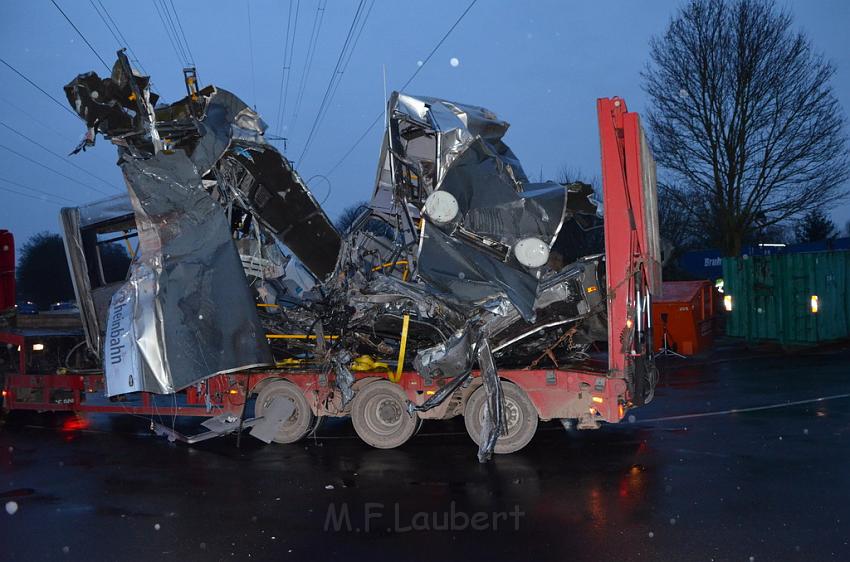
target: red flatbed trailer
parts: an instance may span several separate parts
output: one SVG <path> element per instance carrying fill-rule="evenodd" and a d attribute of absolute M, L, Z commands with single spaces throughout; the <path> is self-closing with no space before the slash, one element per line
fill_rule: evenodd
<path fill-rule="evenodd" d="M 514 384 L 522 393 L 505 398 L 519 403 L 524 394 L 536 412 L 533 427 L 539 419 L 577 420 L 580 428 L 595 428 L 600 421 L 618 423 L 629 408 L 643 404 L 647 393 L 644 385 L 652 376 L 651 296 L 660 285 L 654 163 L 636 113 L 628 113 L 624 100 L 606 97 L 597 101 L 602 165 L 608 319 L 608 365 L 588 363 L 578 368 L 523 369 L 499 369 L 500 379 Z M 3 410 L 65 411 L 78 413 L 133 414 L 145 416 L 186 416 L 211 417 L 225 414 L 242 418 L 248 399 L 258 393 L 256 417 L 269 397 L 282 393 L 310 410 L 298 414 L 311 419 L 303 427 L 314 428 L 313 420 L 321 416 L 350 416 L 351 404 L 343 407 L 331 373 L 303 370 L 276 369 L 217 375 L 174 395 L 154 395 L 140 391 L 121 401 L 105 399 L 103 373 L 81 374 L 67 372 L 39 373 L 27 372 L 28 356 L 45 337 L 11 330 L 0 332 L 0 344 L 18 347 L 18 371 L 5 375 Z M 387 372 L 355 372 L 355 404 L 359 392 L 373 382 L 382 381 L 415 405 L 421 405 L 441 387 L 411 370 L 398 374 Z M 473 382 L 435 408 L 416 414 L 419 419 L 442 419 L 463 414 L 470 398 L 482 385 L 477 373 L 473 373 Z M 295 441 L 292 434 L 281 433 L 274 441 L 287 442 Z M 390 443 L 366 441 L 377 447 L 398 446 Z M 512 404 L 507 404 L 508 416 L 512 415 Z M 296 439 L 309 431 L 299 431 Z"/>

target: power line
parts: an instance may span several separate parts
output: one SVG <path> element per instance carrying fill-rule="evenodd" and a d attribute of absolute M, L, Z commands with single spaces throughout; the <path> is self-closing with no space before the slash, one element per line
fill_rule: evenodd
<path fill-rule="evenodd" d="M 383 115 L 383 111 L 378 113 L 370 124 L 352 145 L 325 175 L 331 175 L 357 147 L 365 138 L 375 125 L 376 125 Z"/>
<path fill-rule="evenodd" d="M 152 0 L 160 20 L 174 52 L 181 67 L 186 66 L 186 62 L 179 49 L 175 40 L 175 38 L 170 30 L 167 22 L 164 16 L 157 0 Z"/>
<path fill-rule="evenodd" d="M 292 20 L 292 0 L 289 0 L 288 9 L 286 33 L 284 45 L 283 64 L 282 69 L 277 112 L 275 122 L 275 126 L 278 133 L 281 133 L 281 129 L 282 115 L 281 117 L 282 104 L 284 93 L 284 84 L 286 73 L 288 69 L 287 62 L 290 38 L 290 31 Z"/>
<path fill-rule="evenodd" d="M 174 14 L 174 18 L 177 23 L 178 28 L 187 52 L 189 56 L 192 66 L 195 66 L 195 60 L 190 48 L 189 43 L 183 28 L 182 23 L 176 10 L 173 0 L 169 0 L 170 5 L 172 10 Z"/>
<path fill-rule="evenodd" d="M 190 63 L 188 53 L 179 36 L 177 27 L 165 0 L 159 0 L 161 6 L 169 27 L 176 43 L 182 55 L 184 63 L 184 66 L 189 66 Z"/>
<path fill-rule="evenodd" d="M 38 147 L 68 164 L 112 188 L 121 189 L 98 176 L 79 166 L 65 157 L 53 151 L 21 132 L 7 124 L 1 121 L 0 122 L 0 126 L 2 126 L 30 142 Z"/>
<path fill-rule="evenodd" d="M 39 86 L 30 79 L 0 57 L 0 61 L 19 76 L 42 93 L 63 109 L 68 112 L 76 118 L 80 117 L 66 105 L 50 94 L 45 90 Z"/>
<path fill-rule="evenodd" d="M 134 61 L 139 68 L 145 75 L 149 75 L 147 71 L 123 34 L 114 19 L 113 19 L 101 0 L 97 0 L 97 7 L 93 0 L 89 0 L 92 6 L 98 14 L 105 25 L 115 39 L 119 47 L 126 47 L 132 56 Z"/>
<path fill-rule="evenodd" d="M 246 6 L 248 25 L 248 38 L 249 54 L 251 74 L 252 83 L 253 107 L 256 112 L 256 85 L 255 70 L 253 49 L 252 26 L 250 4 L 250 0 L 246 0 Z"/>
<path fill-rule="evenodd" d="M 399 90 L 402 91 L 407 87 L 430 60 L 452 32 L 459 24 L 475 4 L 478 0 L 473 0 L 456 20 L 423 61 L 422 65 L 417 68 Z M 383 111 L 380 111 L 364 131 L 353 144 L 325 175 L 331 175 L 359 145 L 381 118 Z"/>
<path fill-rule="evenodd" d="M 281 110 L 280 121 L 278 124 L 278 130 L 281 130 L 283 123 L 283 115 L 285 115 L 287 99 L 288 97 L 288 90 L 291 74 L 292 61 L 294 54 L 295 41 L 297 36 L 297 31 L 298 17 L 300 9 L 300 0 L 296 0 L 296 10 L 289 50 L 289 56 L 288 61 L 285 62 L 285 67 L 288 71 L 286 74 Z"/>
<path fill-rule="evenodd" d="M 11 102 L 2 96 L 0 96 L 0 103 L 6 104 L 19 112 L 23 115 L 27 117 L 33 122 L 38 124 L 48 130 L 70 142 L 76 143 L 80 139 L 74 139 L 69 135 L 58 130 L 50 124 L 46 123 L 22 108 Z"/>
<path fill-rule="evenodd" d="M 94 48 L 88 40 L 54 0 L 50 0 L 51 2 L 63 16 L 77 33 L 83 40 L 89 48 L 102 63 L 106 67 L 107 71 L 111 72 L 111 68 L 109 66 Z"/>
<path fill-rule="evenodd" d="M 98 5 L 99 5 L 108 19 L 111 23 L 121 40 L 122 46 L 126 46 L 133 56 L 135 61 L 143 72 L 148 76 L 148 73 L 142 64 L 139 58 L 136 54 L 123 34 L 120 28 L 107 9 L 103 4 L 101 0 L 97 0 Z"/>
<path fill-rule="evenodd" d="M 359 30 L 356 36 L 347 58 L 343 64 L 340 74 L 344 74 L 347 69 L 359 41 L 359 39 L 365 26 L 374 4 L 374 0 L 372 0 L 370 6 L 361 22 Z M 340 79 L 336 81 L 327 106 L 322 109 L 322 114 L 319 121 L 318 127 L 320 128 L 330 108 L 330 103 L 333 100 L 341 82 L 341 75 Z"/>
<path fill-rule="evenodd" d="M 476 4 L 477 0 L 473 0 L 435 46 L 423 61 L 423 64 L 417 68 L 403 85 L 401 86 L 400 91 L 405 90 L 406 88 L 431 59 L 440 47 L 452 32 L 472 8 Z"/>
<path fill-rule="evenodd" d="M 104 16 L 95 4 L 94 0 L 89 0 L 89 2 L 92 7 L 96 12 L 108 30 L 115 40 L 119 47 L 123 46 L 121 41 L 118 36 L 109 24 Z"/>
<path fill-rule="evenodd" d="M 282 121 L 285 114 L 288 95 L 288 89 L 292 71 L 292 62 L 294 57 L 296 38 L 297 40 L 297 28 L 300 9 L 300 0 L 296 0 L 296 4 L 295 19 L 293 23 L 292 34 L 290 39 L 289 56 L 286 66 L 288 70 L 284 87 L 284 92 L 280 127 L 282 127 Z"/>
<path fill-rule="evenodd" d="M 366 0 L 360 0 L 339 55 L 335 66 L 320 104 L 319 109 L 311 127 L 306 141 L 297 162 L 301 164 L 309 148 L 326 104 L 330 102 L 330 96 L 335 80 L 340 80 L 342 75 L 340 71 L 341 65 L 344 59 L 353 34 L 363 9 Z"/>
<path fill-rule="evenodd" d="M 13 189 L 0 186 L 0 190 L 37 200 L 43 202 L 50 203 L 54 205 L 60 206 L 64 206 L 65 204 L 60 202 L 49 199 L 43 196 L 41 197 L 28 193 L 18 191 Z"/>
<path fill-rule="evenodd" d="M 315 15 L 310 38 L 308 42 L 308 48 L 300 81 L 297 90 L 295 108 L 292 114 L 292 120 L 291 125 L 293 129 L 296 124 L 302 99 L 306 88 L 306 84 L 312 67 L 313 58 L 314 58 L 320 30 L 322 24 L 327 1 L 324 4 L 320 1 Z"/>
<path fill-rule="evenodd" d="M 375 4 L 375 0 L 371 0 L 369 7 L 358 31 L 352 49 L 349 51 L 349 55 L 343 66 L 343 73 L 347 69 L 360 38 L 365 27 L 367 21 Z"/>
<path fill-rule="evenodd" d="M 57 195 L 29 186 L 1 177 L 0 176 L 0 181 L 2 181 L 16 186 L 22 188 L 39 193 L 47 197 L 53 198 L 57 200 L 61 200 L 71 204 L 76 202 L 72 200 L 63 196 Z"/>
<path fill-rule="evenodd" d="M 0 144 L 0 148 L 4 149 L 28 161 L 52 172 L 68 180 L 101 194 L 109 196 L 111 194 L 102 190 L 81 182 L 40 162 L 22 154 L 4 145 Z"/>

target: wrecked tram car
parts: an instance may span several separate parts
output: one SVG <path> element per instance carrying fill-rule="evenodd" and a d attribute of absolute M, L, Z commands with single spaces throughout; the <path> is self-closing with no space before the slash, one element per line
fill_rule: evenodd
<path fill-rule="evenodd" d="M 358 435 L 373 447 L 390 448 L 405 443 L 423 420 L 462 415 L 482 459 L 520 449 L 531 440 L 539 419 L 573 420 L 583 429 L 621 420 L 626 409 L 651 399 L 656 377 L 650 347 L 649 302 L 659 282 L 654 166 L 635 114 L 627 113 L 622 100 L 599 100 L 605 203 L 605 252 L 575 258 L 576 234 L 600 225 L 590 185 L 531 182 L 503 138 L 509 125 L 484 108 L 395 92 L 390 97 L 373 198 L 347 232 L 338 232 L 289 161 L 265 140 L 262 118 L 234 95 L 213 85 L 199 90 L 194 76 L 187 76 L 188 97 L 170 105 L 158 104 L 147 77 L 137 75 L 121 52 L 111 75 L 103 80 L 91 71 L 66 85 L 67 98 L 89 128 L 79 150 L 92 146 L 98 133 L 116 144 L 129 195 L 61 212 L 66 248 L 89 349 L 103 362 L 106 395 L 123 399 L 136 393 L 170 394 L 186 389 L 210 416 L 223 412 L 244 420 L 246 399 L 257 394 L 253 423 L 265 423 L 269 440 L 295 442 L 313 430 L 322 416 L 351 416 Z M 137 237 L 127 280 L 109 283 L 99 266 L 98 245 Z M 591 345 L 608 340 L 609 363 L 591 360 Z"/>

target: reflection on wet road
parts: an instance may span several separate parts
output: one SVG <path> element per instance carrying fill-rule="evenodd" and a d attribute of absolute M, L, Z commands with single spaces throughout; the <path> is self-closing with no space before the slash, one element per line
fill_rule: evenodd
<path fill-rule="evenodd" d="M 568 434 L 556 423 L 544 424 L 531 444 L 521 452 L 480 465 L 461 421 L 426 422 L 421 433 L 400 450 L 372 450 L 357 440 L 347 420 L 324 424 L 319 438 L 293 446 L 265 445 L 246 437 L 238 450 L 233 436 L 189 447 L 146 435 L 146 422 L 136 418 L 89 418 L 83 425 L 52 416 L 14 416 L 0 433 L 0 530 L 3 560 L 32 560 L 53 558 L 103 560 L 167 557 L 198 559 L 318 559 L 324 556 L 357 560 L 379 551 L 381 559 L 431 559 L 709 560 L 850 559 L 850 399 L 696 419 L 641 423 L 646 419 L 775 403 L 850 392 L 850 352 L 844 351 L 698 364 L 665 372 L 653 403 L 634 413 L 636 422 Z"/>

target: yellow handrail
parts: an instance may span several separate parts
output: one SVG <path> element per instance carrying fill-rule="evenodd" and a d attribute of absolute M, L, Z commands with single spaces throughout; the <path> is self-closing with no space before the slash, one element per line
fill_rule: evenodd
<path fill-rule="evenodd" d="M 407 265 L 410 263 L 406 260 L 399 260 L 395 262 L 388 262 L 378 266 L 373 267 L 371 271 L 376 271 L 397 265 Z"/>

